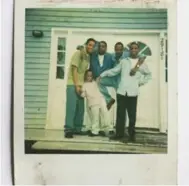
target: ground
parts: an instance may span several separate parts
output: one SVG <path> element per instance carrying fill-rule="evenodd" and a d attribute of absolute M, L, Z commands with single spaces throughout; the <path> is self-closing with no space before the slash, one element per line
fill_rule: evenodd
<path fill-rule="evenodd" d="M 54 153 L 58 154 L 71 153 L 127 153 L 131 154 L 135 153 L 139 154 L 152 154 L 167 153 L 167 135 L 160 133 L 156 131 L 148 130 L 144 130 L 138 129 L 136 135 L 136 143 L 127 143 L 125 144 L 120 142 L 110 141 L 108 137 L 96 137 L 80 136 L 76 136 L 72 139 L 68 139 L 64 138 L 64 134 L 63 130 L 56 130 L 34 129 L 25 129 L 25 153 Z"/>

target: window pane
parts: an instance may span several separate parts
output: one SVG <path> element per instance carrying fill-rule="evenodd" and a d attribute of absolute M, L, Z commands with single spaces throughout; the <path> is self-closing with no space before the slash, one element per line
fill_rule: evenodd
<path fill-rule="evenodd" d="M 56 49 L 65 51 L 66 49 L 66 39 L 64 38 L 58 38 L 58 48 Z"/>
<path fill-rule="evenodd" d="M 57 67 L 56 78 L 59 79 L 64 79 L 64 67 Z"/>
<path fill-rule="evenodd" d="M 147 56 L 151 56 L 152 54 L 151 55 L 151 50 L 148 48 L 147 48 L 140 54 L 143 54 Z"/>
<path fill-rule="evenodd" d="M 57 64 L 65 64 L 65 52 L 58 52 L 57 55 Z"/>

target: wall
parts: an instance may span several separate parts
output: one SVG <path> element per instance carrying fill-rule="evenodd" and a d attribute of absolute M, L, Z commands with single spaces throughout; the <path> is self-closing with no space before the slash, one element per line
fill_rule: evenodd
<path fill-rule="evenodd" d="M 139 9 L 27 9 L 26 12 L 25 41 L 25 127 L 32 128 L 45 128 L 45 123 L 47 107 L 49 68 L 50 58 L 51 32 L 51 28 L 57 27 L 62 28 L 82 28 L 127 29 L 167 29 L 167 14 L 166 10 L 159 10 L 153 9 L 149 10 Z M 41 30 L 45 33 L 43 38 L 36 38 L 32 37 L 32 30 Z"/>

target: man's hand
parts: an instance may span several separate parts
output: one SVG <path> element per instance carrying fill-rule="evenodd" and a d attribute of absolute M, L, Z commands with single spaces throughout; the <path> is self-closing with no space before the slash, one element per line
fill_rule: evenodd
<path fill-rule="evenodd" d="M 136 69 L 134 67 L 132 70 L 131 68 L 130 75 L 130 76 L 134 76 L 136 73 Z"/>
<path fill-rule="evenodd" d="M 96 81 L 99 85 L 101 77 L 100 76 L 96 78 Z"/>
<path fill-rule="evenodd" d="M 81 95 L 82 91 L 81 86 L 77 85 L 76 84 L 75 89 L 77 94 L 80 95 Z"/>
<path fill-rule="evenodd" d="M 146 58 L 146 56 L 139 58 L 139 59 L 137 63 L 133 69 L 131 69 L 130 74 L 130 76 L 134 76 L 136 73 L 136 72 L 138 69 L 144 62 Z"/>

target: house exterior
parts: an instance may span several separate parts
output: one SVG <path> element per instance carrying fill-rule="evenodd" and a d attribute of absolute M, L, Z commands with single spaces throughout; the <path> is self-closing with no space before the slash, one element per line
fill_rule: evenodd
<path fill-rule="evenodd" d="M 142 93 L 141 107 L 139 109 L 140 120 L 142 124 L 140 127 L 157 128 L 164 133 L 167 129 L 167 105 L 167 55 L 166 49 L 167 11 L 164 9 L 130 9 L 86 8 L 79 9 L 71 8 L 63 9 L 26 9 L 25 38 L 25 128 L 53 128 L 52 126 L 47 127 L 47 123 L 52 123 L 49 118 L 58 118 L 64 108 L 57 104 L 66 105 L 58 98 L 62 96 L 66 85 L 66 79 L 60 81 L 66 77 L 66 64 L 69 60 L 71 55 L 79 44 L 83 44 L 86 37 L 91 36 L 108 41 L 108 45 L 113 51 L 113 45 L 117 41 L 121 41 L 126 45 L 131 41 L 136 40 L 144 44 L 141 52 L 148 51 L 150 58 L 153 62 L 149 65 L 155 75 L 153 81 L 156 83 L 151 83 L 149 88 L 144 89 Z M 44 36 L 40 38 L 32 36 L 32 30 L 39 30 L 43 32 Z M 152 119 L 146 122 L 142 116 L 146 113 L 150 113 L 147 117 Z M 153 123 L 156 118 L 160 118 L 156 124 L 148 126 L 148 123 Z M 59 56 L 64 56 L 63 62 L 57 62 Z M 155 108 L 147 104 L 150 98 Z M 154 90 L 156 95 L 151 95 L 149 90 Z M 55 70 L 56 72 L 56 80 L 53 79 Z M 54 111 L 59 109 L 59 115 Z M 54 112 L 53 117 L 48 114 Z M 53 120 L 53 124 L 58 122 Z M 150 112 L 154 109 L 154 113 Z"/>

